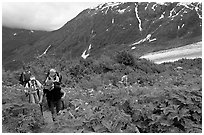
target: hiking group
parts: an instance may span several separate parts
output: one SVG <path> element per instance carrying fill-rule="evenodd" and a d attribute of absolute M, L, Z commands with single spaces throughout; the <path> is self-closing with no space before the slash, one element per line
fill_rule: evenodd
<path fill-rule="evenodd" d="M 45 80 L 42 85 L 40 82 L 40 81 L 37 80 L 35 76 L 31 74 L 30 69 L 29 67 L 26 67 L 22 73 L 19 80 L 21 85 L 23 85 L 25 88 L 24 93 L 25 91 L 26 96 L 29 96 L 29 101 L 30 103 L 39 104 L 41 108 L 41 111 L 43 114 L 42 109 L 42 102 L 44 97 L 46 96 L 48 107 L 52 114 L 52 118 L 54 122 L 58 113 L 59 115 L 59 111 L 63 109 L 63 99 L 64 99 L 66 94 L 64 90 L 63 91 L 60 85 L 61 85 L 62 76 L 54 69 L 50 69 L 46 76 Z M 55 109 L 56 106 L 56 111 Z"/>

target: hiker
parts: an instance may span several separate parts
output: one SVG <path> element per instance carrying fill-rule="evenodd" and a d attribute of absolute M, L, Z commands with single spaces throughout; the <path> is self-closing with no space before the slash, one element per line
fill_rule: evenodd
<path fill-rule="evenodd" d="M 54 82 L 52 80 L 48 80 L 45 85 L 45 87 L 43 91 L 43 93 L 40 98 L 39 104 L 41 104 L 44 96 L 46 95 L 48 107 L 52 114 L 52 118 L 54 122 L 57 114 L 58 116 L 59 111 L 62 110 L 62 100 L 64 100 L 66 93 L 64 90 L 63 91 L 59 85 L 54 85 Z M 56 110 L 55 112 L 55 108 L 56 106 Z"/>
<path fill-rule="evenodd" d="M 42 90 L 43 86 L 42 85 L 35 77 L 36 76 L 31 76 L 29 81 L 26 83 L 25 88 L 26 88 L 25 92 L 28 96 L 29 94 L 29 102 L 31 103 L 38 104 L 39 102 L 39 96 L 42 95 Z"/>
<path fill-rule="evenodd" d="M 46 84 L 48 80 L 49 81 L 55 82 L 56 86 L 57 84 L 60 85 L 62 80 L 62 76 L 54 69 L 50 69 L 50 70 L 47 74 L 45 81 Z"/>
<path fill-rule="evenodd" d="M 125 76 L 124 74 L 121 78 L 121 81 L 118 82 L 126 86 L 128 85 L 128 81 L 127 83 L 128 77 L 126 73 Z"/>
<path fill-rule="evenodd" d="M 49 81 L 53 82 L 55 86 L 58 85 L 56 86 L 61 87 L 62 82 L 60 81 L 62 81 L 62 77 L 60 73 L 58 72 L 53 68 L 51 68 L 48 73 L 47 72 L 46 78 L 44 82 L 46 82 L 43 84 L 45 84 Z M 63 100 L 62 102 L 62 108 L 64 109 L 65 108 L 65 104 Z"/>
<path fill-rule="evenodd" d="M 31 68 L 29 67 L 23 67 L 24 70 L 21 74 L 19 79 L 21 86 L 22 84 L 25 88 L 25 85 L 29 82 L 31 75 L 31 73 L 29 69 Z"/>

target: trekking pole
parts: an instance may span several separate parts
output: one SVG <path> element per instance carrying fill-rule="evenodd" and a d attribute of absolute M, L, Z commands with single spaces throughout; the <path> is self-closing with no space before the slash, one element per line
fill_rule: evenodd
<path fill-rule="evenodd" d="M 43 117 L 43 107 L 41 103 L 40 105 L 40 110 Z"/>

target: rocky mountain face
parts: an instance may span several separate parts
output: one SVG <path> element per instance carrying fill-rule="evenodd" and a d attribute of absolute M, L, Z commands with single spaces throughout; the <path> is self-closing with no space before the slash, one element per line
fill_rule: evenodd
<path fill-rule="evenodd" d="M 116 3 L 108 3 L 102 4 L 94 8 L 90 8 L 83 11 L 74 18 L 59 29 L 51 32 L 42 38 L 40 39 L 27 49 L 21 52 L 24 56 L 28 56 L 27 59 L 36 58 L 40 58 L 46 56 L 53 56 L 59 58 L 64 57 L 68 59 L 76 57 L 83 57 L 84 59 L 88 57 L 94 56 L 96 57 L 104 53 L 111 54 L 116 51 L 125 49 L 134 53 L 139 56 L 149 52 L 171 48 L 184 45 L 202 40 L 202 3 L 182 3 L 176 2 L 172 3 L 168 2 L 163 3 L 147 2 L 125 2 L 123 3 L 120 2 Z"/>

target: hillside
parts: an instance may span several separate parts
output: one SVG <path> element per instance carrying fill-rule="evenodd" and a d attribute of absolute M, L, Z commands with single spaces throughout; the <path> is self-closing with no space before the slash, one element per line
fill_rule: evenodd
<path fill-rule="evenodd" d="M 34 46 L 44 46 L 43 50 L 50 45 L 53 46 L 47 54 L 52 54 L 61 57 L 63 56 L 68 57 L 77 57 L 82 56 L 83 53 L 90 54 L 90 56 L 94 56 L 98 54 L 102 54 L 108 50 L 113 53 L 116 50 L 120 50 L 125 48 L 130 50 L 134 47 L 142 46 L 141 49 L 144 49 L 143 53 L 147 52 L 148 50 L 157 48 L 159 46 L 163 46 L 159 49 L 165 49 L 166 46 L 171 47 L 176 45 L 171 45 L 171 42 L 182 45 L 194 42 L 201 40 L 202 30 L 201 4 L 197 3 L 186 5 L 181 4 L 183 3 L 166 3 L 161 5 L 156 3 L 134 3 L 108 3 L 100 5 L 98 7 L 91 9 L 87 9 L 82 12 L 77 16 L 62 27 L 43 40 L 38 41 Z M 133 50 L 138 53 L 141 51 Z M 153 46 L 149 48 L 145 46 Z"/>
<path fill-rule="evenodd" d="M 168 2 L 163 3 L 147 2 L 118 2 L 101 4 L 94 8 L 86 9 L 59 29 L 51 32 L 35 31 L 31 30 L 13 29 L 3 27 L 2 36 L 3 59 L 2 78 L 2 132 L 5 133 L 202 133 L 202 58 L 188 59 L 182 58 L 185 56 L 198 55 L 202 55 L 202 3 L 182 3 L 176 2 L 172 3 Z M 64 100 L 64 107 L 58 115 L 56 121 L 52 121 L 46 98 L 43 99 L 42 108 L 37 104 L 29 104 L 28 97 L 24 92 L 25 88 L 19 84 L 19 79 L 22 69 L 23 64 L 30 67 L 31 73 L 42 83 L 44 82 L 47 72 L 52 68 L 56 69 L 62 76 L 62 81 L 61 88 L 66 92 L 66 96 Z"/>
<path fill-rule="evenodd" d="M 29 50 L 29 48 L 33 46 L 33 44 L 43 36 L 47 34 L 47 32 L 45 31 L 28 30 L 22 29 L 10 28 L 2 26 L 2 58 L 3 66 L 6 70 L 7 69 L 13 70 L 22 66 L 25 58 L 24 59 L 24 55 L 21 54 L 22 50 Z"/>
<path fill-rule="evenodd" d="M 9 72 L 3 72 L 2 77 L 2 124 L 4 133 L 93 133 L 202 133 L 202 58 L 192 60 L 184 59 L 171 63 L 160 64 L 158 65 L 144 59 L 137 59 L 132 55 L 122 51 L 113 58 L 104 56 L 99 59 L 80 59 L 72 61 L 54 61 L 47 59 L 31 64 L 32 72 L 42 83 L 47 68 L 54 66 L 63 76 L 63 83 L 62 87 L 67 93 L 65 100 L 65 108 L 57 118 L 57 121 L 53 122 L 49 120 L 48 108 L 45 98 L 43 104 L 43 117 L 38 105 L 32 105 L 28 104 L 28 97 L 25 96 L 23 87 L 18 85 L 18 77 L 21 71 Z M 121 77 L 126 74 L 127 76 L 127 82 L 121 82 Z"/>
<path fill-rule="evenodd" d="M 111 55 L 115 52 L 122 50 L 131 51 L 135 56 L 139 57 L 144 54 L 156 51 L 168 49 L 189 44 L 198 42 L 202 40 L 202 3 L 183 3 L 175 2 L 173 3 L 169 2 L 165 3 L 145 2 L 123 2 L 111 3 L 102 4 L 94 8 L 86 9 L 59 29 L 51 32 L 42 38 L 36 41 L 33 45 L 28 48 L 21 49 L 20 53 L 26 57 L 22 59 L 29 62 L 33 60 L 48 56 L 50 57 L 72 59 L 81 57 L 85 58 L 90 57 L 99 57 L 102 55 Z"/>

